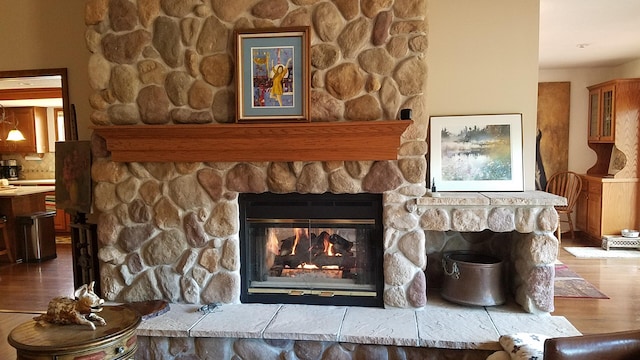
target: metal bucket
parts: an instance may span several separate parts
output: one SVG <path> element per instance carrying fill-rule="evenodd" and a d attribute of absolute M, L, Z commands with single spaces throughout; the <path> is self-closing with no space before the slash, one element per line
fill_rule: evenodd
<path fill-rule="evenodd" d="M 443 269 L 445 274 L 441 294 L 443 298 L 452 302 L 465 305 L 488 306 L 499 305 L 505 303 L 504 286 L 504 282 L 502 272 L 502 261 L 494 257 L 471 252 L 461 251 L 455 252 L 445 253 L 442 260 Z"/>

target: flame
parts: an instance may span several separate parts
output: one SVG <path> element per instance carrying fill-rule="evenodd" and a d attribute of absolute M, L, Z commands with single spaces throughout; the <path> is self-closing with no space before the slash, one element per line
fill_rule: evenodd
<path fill-rule="evenodd" d="M 302 236 L 304 236 L 308 238 L 308 229 L 306 228 L 296 228 L 294 229 L 295 235 L 295 240 L 292 249 L 292 251 L 291 255 L 295 255 L 296 253 L 296 249 L 299 241 Z"/>
<path fill-rule="evenodd" d="M 335 255 L 333 251 L 333 244 L 329 243 L 328 245 L 329 245 L 325 251 L 325 253 L 329 256 L 333 256 Z"/>

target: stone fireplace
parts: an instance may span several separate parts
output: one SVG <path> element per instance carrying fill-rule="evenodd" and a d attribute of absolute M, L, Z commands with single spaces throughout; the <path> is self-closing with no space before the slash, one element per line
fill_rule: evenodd
<path fill-rule="evenodd" d="M 386 308 L 421 308 L 426 304 L 428 272 L 428 259 L 437 258 L 442 250 L 456 245 L 500 252 L 513 270 L 511 289 L 519 303 L 529 312 L 549 312 L 553 309 L 552 278 L 557 241 L 553 234 L 558 219 L 553 206 L 558 201 L 533 192 L 526 196 L 470 194 L 439 198 L 423 198 L 427 189 L 427 116 L 425 102 L 427 31 L 425 0 L 339 0 L 240 0 L 234 1 L 88 0 L 85 14 L 87 46 L 90 52 L 89 76 L 93 93 L 89 95 L 94 127 L 92 177 L 94 181 L 94 207 L 98 223 L 101 288 L 105 299 L 128 302 L 162 298 L 175 303 L 240 303 L 242 293 L 239 198 L 241 194 L 379 194 L 382 198 L 382 300 Z M 328 131 L 356 123 L 373 128 L 388 119 L 397 119 L 400 109 L 412 109 L 412 121 L 404 124 L 392 157 L 380 156 L 376 151 L 388 132 L 370 133 L 347 130 L 351 137 L 345 143 L 358 145 L 337 154 L 328 146 L 310 155 L 294 147 L 277 158 L 263 158 L 270 149 L 246 144 L 257 143 L 266 136 L 280 136 L 279 144 L 291 142 L 286 133 L 299 128 L 298 124 L 268 125 L 260 132 L 257 126 L 235 124 L 234 29 L 274 27 L 311 26 L 311 124 Z M 490 241 L 469 240 L 458 233 L 491 231 Z M 216 136 L 241 128 L 248 138 L 232 140 Z M 151 136 L 159 129 L 165 133 L 162 139 Z M 113 151 L 120 147 L 131 151 Z"/>

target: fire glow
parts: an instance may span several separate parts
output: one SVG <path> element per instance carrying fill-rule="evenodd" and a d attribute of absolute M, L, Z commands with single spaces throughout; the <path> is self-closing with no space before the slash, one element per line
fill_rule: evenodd
<path fill-rule="evenodd" d="M 352 261 L 347 259 L 353 258 L 353 247 L 354 243 L 337 233 L 329 229 L 315 229 L 319 234 L 312 233 L 309 228 L 292 228 L 292 236 L 282 236 L 282 229 L 271 228 L 269 232 L 266 246 L 272 275 L 279 276 L 297 276 L 286 269 L 297 269 L 313 271 L 340 271 L 340 273 L 331 275 L 331 277 L 342 276 L 341 270 L 346 266 L 351 266 Z"/>

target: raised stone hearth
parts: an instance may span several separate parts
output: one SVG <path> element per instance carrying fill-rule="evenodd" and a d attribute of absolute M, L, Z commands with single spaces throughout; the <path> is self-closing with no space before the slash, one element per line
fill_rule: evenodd
<path fill-rule="evenodd" d="M 170 312 L 142 322 L 138 329 L 139 354 L 153 354 L 158 358 L 187 358 L 191 356 L 203 358 L 230 359 L 235 355 L 245 359 L 434 359 L 483 360 L 496 350 L 501 350 L 498 340 L 500 335 L 522 332 L 538 333 L 553 337 L 570 336 L 581 334 L 563 317 L 527 314 L 511 303 L 496 307 L 470 307 L 455 305 L 440 299 L 436 293 L 423 311 L 353 307 L 249 304 L 225 305 L 208 314 L 200 313 L 196 305 L 172 304 Z"/>

